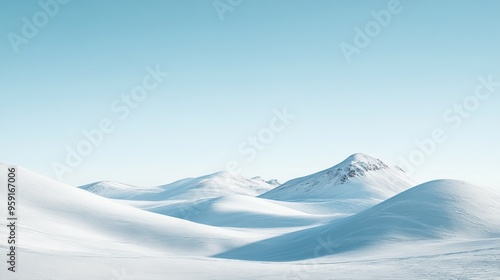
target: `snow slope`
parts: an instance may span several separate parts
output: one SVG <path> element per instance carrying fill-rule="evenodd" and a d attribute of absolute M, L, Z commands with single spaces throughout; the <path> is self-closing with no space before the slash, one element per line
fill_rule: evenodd
<path fill-rule="evenodd" d="M 19 169 L 18 174 L 19 182 L 18 192 L 19 210 L 19 236 L 23 238 L 20 244 L 20 248 L 47 253 L 52 252 L 71 251 L 98 254 L 111 254 L 126 255 L 149 252 L 153 253 L 202 256 L 219 252 L 263 238 L 270 235 L 261 236 L 257 233 L 249 234 L 241 232 L 199 224 L 184 220 L 148 212 L 132 207 L 120 204 L 106 198 L 57 182 L 23 169 Z M 3 237 L 7 231 L 4 224 L 0 227 L 0 233 Z M 0 201 L 5 201 L 6 193 L 1 191 Z M 1 164 L 2 170 L 7 168 Z"/>
<path fill-rule="evenodd" d="M 228 195 L 219 197 L 191 202 L 170 203 L 169 201 L 163 203 L 139 202 L 127 202 L 121 201 L 121 203 L 128 203 L 144 210 L 189 220 L 194 222 L 216 226 L 259 229 L 260 228 L 270 228 L 297 227 L 315 225 L 331 220 L 335 216 L 326 214 L 311 214 L 292 208 L 296 205 L 281 205 L 275 201 L 244 195 Z"/>
<path fill-rule="evenodd" d="M 366 248 L 398 243 L 402 247 L 406 242 L 438 240 L 467 240 L 496 239 L 500 238 L 500 196 L 492 191 L 460 181 L 446 180 L 430 182 L 417 186 L 362 212 L 341 220 L 336 220 L 329 224 L 288 234 L 235 249 L 216 256 L 226 258 L 252 260 L 286 261 L 315 258 L 326 255 L 332 255 L 360 250 Z"/>
<path fill-rule="evenodd" d="M 261 195 L 260 197 L 270 199 L 286 201 L 302 201 L 307 199 L 324 200 L 339 199 L 343 200 L 348 199 L 372 199 L 380 201 L 393 196 L 415 185 L 414 181 L 407 177 L 401 169 L 364 154 L 357 153 L 351 156 L 339 164 L 333 167 L 315 174 L 289 181 L 278 187 Z"/>

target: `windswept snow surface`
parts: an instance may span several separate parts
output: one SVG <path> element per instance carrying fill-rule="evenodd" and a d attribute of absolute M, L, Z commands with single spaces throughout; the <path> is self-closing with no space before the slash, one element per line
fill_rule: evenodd
<path fill-rule="evenodd" d="M 259 178 L 248 179 L 224 173 L 182 180 L 169 185 L 145 188 L 110 182 L 103 182 L 76 188 L 46 178 L 21 168 L 18 172 L 18 264 L 16 273 L 9 272 L 5 261 L 0 266 L 0 279 L 15 280 L 84 280 L 247 279 L 500 279 L 500 198 L 498 192 L 459 181 L 447 180 L 434 181 L 411 188 L 414 183 L 397 168 L 365 155 L 356 154 L 333 168 L 304 178 L 293 180 L 282 185 Z M 2 218 L 0 224 L 0 251 L 7 252 L 7 219 Z M 0 194 L 0 213 L 6 218 L 6 193 L 4 189 Z M 0 164 L 0 181 L 6 182 L 6 165 Z"/>

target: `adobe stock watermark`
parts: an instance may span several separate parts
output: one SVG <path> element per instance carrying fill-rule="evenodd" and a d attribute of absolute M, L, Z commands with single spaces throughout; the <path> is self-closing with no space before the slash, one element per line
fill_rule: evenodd
<path fill-rule="evenodd" d="M 249 137 L 238 145 L 238 155 L 245 157 L 246 162 L 251 162 L 255 160 L 258 154 L 266 149 L 266 147 L 274 141 L 277 134 L 283 133 L 286 129 L 296 117 L 295 115 L 289 113 L 286 107 L 285 107 L 280 110 L 276 109 L 273 110 L 273 116 L 269 121 L 268 125 Z M 242 170 L 241 163 L 236 160 L 231 160 L 226 165 L 226 171 L 232 174 L 240 174 Z"/>
<path fill-rule="evenodd" d="M 449 131 L 455 131 L 462 127 L 464 121 L 470 118 L 474 112 L 478 110 L 484 102 L 489 99 L 500 90 L 500 79 L 494 81 L 494 77 L 491 73 L 487 78 L 480 76 L 478 79 L 479 81 L 475 89 L 474 93 L 467 96 L 459 103 L 455 103 L 443 113 L 442 118 L 445 126 L 438 127 L 433 130 L 427 138 L 415 140 L 415 148 L 405 157 L 399 156 L 399 166 L 403 168 L 410 175 L 429 158 L 436 152 L 437 148 L 448 140 L 448 135 Z"/>
<path fill-rule="evenodd" d="M 339 44 L 339 46 L 346 60 L 350 64 L 352 61 L 352 56 L 355 54 L 359 54 L 370 45 L 373 39 L 381 34 L 384 29 L 389 26 L 395 16 L 399 14 L 403 11 L 403 6 L 399 0 L 390 0 L 387 4 L 386 8 L 379 11 L 372 10 L 370 13 L 372 18 L 373 19 L 364 24 L 362 28 L 358 26 L 354 26 L 354 36 L 352 44 L 344 41 Z"/>
<path fill-rule="evenodd" d="M 124 93 L 113 101 L 109 107 L 114 117 L 106 117 L 101 119 L 95 128 L 88 130 L 82 130 L 82 138 L 79 142 L 72 146 L 68 145 L 65 147 L 66 153 L 64 162 L 53 161 L 52 168 L 58 179 L 62 181 L 64 175 L 71 172 L 83 163 L 84 159 L 91 155 L 95 148 L 99 147 L 104 141 L 106 136 L 114 131 L 118 121 L 125 121 L 130 115 L 132 111 L 138 108 L 140 104 L 146 100 L 151 92 L 158 88 L 161 84 L 169 75 L 169 73 L 161 71 L 158 64 L 154 69 L 150 65 L 145 69 L 147 74 L 143 78 L 141 84 L 132 88 L 129 93 Z"/>
<path fill-rule="evenodd" d="M 21 20 L 23 24 L 21 28 L 20 33 L 8 32 L 7 37 L 15 53 L 19 53 L 21 45 L 25 45 L 29 43 L 29 40 L 34 38 L 38 34 L 40 29 L 44 27 L 49 23 L 50 19 L 55 17 L 60 11 L 61 7 L 68 4 L 71 0 L 41 0 L 37 3 L 40 8 L 41 9 L 34 13 L 30 18 L 26 17 L 22 17 Z"/>
<path fill-rule="evenodd" d="M 224 21 L 226 12 L 232 12 L 239 6 L 243 3 L 243 0 L 214 0 L 212 3 L 215 10 L 220 20 L 220 21 Z"/>

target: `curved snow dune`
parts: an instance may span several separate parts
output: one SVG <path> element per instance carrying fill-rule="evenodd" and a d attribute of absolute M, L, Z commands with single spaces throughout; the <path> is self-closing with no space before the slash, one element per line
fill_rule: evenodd
<path fill-rule="evenodd" d="M 166 185 L 154 187 L 137 187 L 114 182 L 99 182 L 79 187 L 80 188 L 108 198 L 134 200 L 150 201 L 173 200 L 194 200 L 218 197 L 226 195 L 238 194 L 252 196 L 257 196 L 276 187 L 259 178 L 255 178 L 249 179 L 239 175 L 231 174 L 227 172 L 216 173 L 196 178 L 188 178 Z"/>
<path fill-rule="evenodd" d="M 452 240 L 471 240 L 495 238 L 500 237 L 500 196 L 492 191 L 460 181 L 446 180 L 438 180 L 419 185 L 365 211 L 339 221 L 335 221 L 330 224 L 300 231 L 255 243 L 217 255 L 215 257 L 251 260 L 288 261 L 306 259 L 354 251 L 367 247 L 409 241 Z"/>
<path fill-rule="evenodd" d="M 43 177 L 23 169 L 18 169 L 18 185 L 19 246 L 33 251 L 47 252 L 64 251 L 71 251 L 102 254 L 113 254 L 118 251 L 122 254 L 152 253 L 205 256 L 247 244 L 271 236 L 267 235 L 252 234 L 207 226 L 175 218 L 152 213 L 114 202 L 108 199 Z M 3 236 L 6 230 L 3 218 L 0 232 Z M 4 202 L 6 193 L 2 190 L 0 200 Z"/>
<path fill-rule="evenodd" d="M 323 171 L 307 176 L 289 181 L 278 187 L 261 195 L 259 197 L 283 201 L 302 201 L 305 199 L 321 200 L 336 199 L 366 199 L 385 200 L 416 185 L 415 182 L 406 176 L 404 172 L 396 166 L 392 166 L 367 155 L 358 153 L 350 156 L 338 165 Z"/>
<path fill-rule="evenodd" d="M 215 226 L 242 228 L 269 228 L 296 227 L 317 225 L 331 220 L 335 215 L 316 215 L 310 214 L 281 205 L 274 201 L 250 196 L 240 195 L 229 195 L 220 197 L 192 202 L 183 202 L 172 204 L 159 205 L 156 203 L 131 201 L 132 205 L 148 211 L 189 220 L 195 222 Z"/>

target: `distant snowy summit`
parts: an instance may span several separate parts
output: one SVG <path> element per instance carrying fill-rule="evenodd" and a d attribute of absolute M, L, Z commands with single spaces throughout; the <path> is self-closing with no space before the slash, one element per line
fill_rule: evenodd
<path fill-rule="evenodd" d="M 326 170 L 304 177 L 292 180 L 260 196 L 267 199 L 283 200 L 301 200 L 305 198 L 315 198 L 319 199 L 324 198 L 354 198 L 386 199 L 395 195 L 417 184 L 405 175 L 401 168 L 386 163 L 379 159 L 374 158 L 362 153 L 358 153 L 350 156 L 342 162 Z"/>

